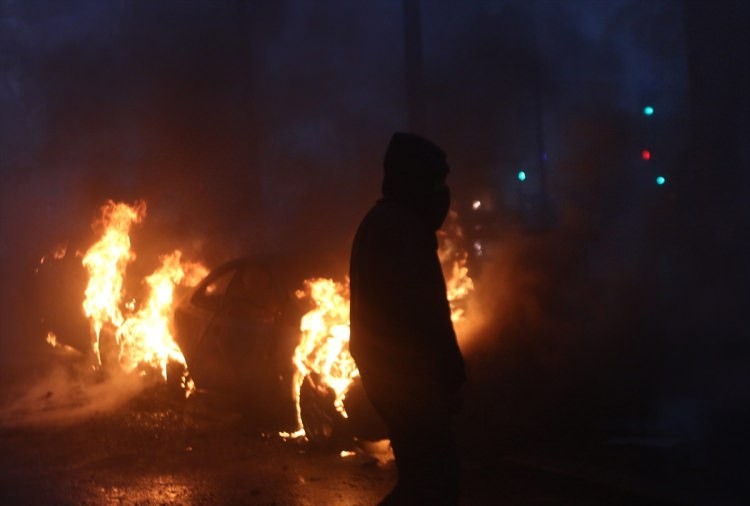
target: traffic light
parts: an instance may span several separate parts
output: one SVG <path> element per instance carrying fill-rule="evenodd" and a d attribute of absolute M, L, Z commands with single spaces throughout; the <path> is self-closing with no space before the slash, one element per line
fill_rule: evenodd
<path fill-rule="evenodd" d="M 655 112 L 653 107 L 651 106 L 645 106 L 643 110 L 643 114 L 647 116 L 652 116 L 654 113 Z"/>
<path fill-rule="evenodd" d="M 663 176 L 657 176 L 656 179 L 656 184 L 660 186 L 664 185 L 666 182 L 666 178 Z"/>
<path fill-rule="evenodd" d="M 518 180 L 522 182 L 525 181 L 527 176 L 525 171 L 522 170 L 518 172 L 517 176 Z"/>

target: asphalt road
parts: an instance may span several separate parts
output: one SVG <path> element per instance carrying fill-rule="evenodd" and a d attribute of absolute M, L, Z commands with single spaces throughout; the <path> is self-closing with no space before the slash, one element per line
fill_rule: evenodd
<path fill-rule="evenodd" d="M 0 433 L 0 467 L 0 504 L 226 504 L 331 505 L 372 504 L 387 491 L 394 479 L 393 466 L 379 468 L 371 458 L 361 455 L 343 458 L 334 452 L 310 452 L 302 442 L 285 442 L 274 434 L 265 435 L 250 427 L 243 416 L 197 398 L 181 403 L 156 386 L 144 392 L 111 413 L 94 414 L 84 420 L 27 427 L 4 428 Z"/>
<path fill-rule="evenodd" d="M 274 427 L 259 427 L 250 416 L 208 394 L 198 394 L 187 400 L 178 398 L 163 385 L 119 384 L 93 379 L 71 378 L 69 371 L 37 376 L 31 387 L 3 383 L 0 416 L 0 504 L 63 505 L 205 505 L 246 504 L 269 505 L 374 505 L 395 484 L 396 474 L 394 465 L 354 447 L 355 454 L 343 458 L 338 451 L 315 450 L 303 442 L 280 439 Z M 479 437 L 461 437 L 464 449 L 462 461 L 463 505 L 604 505 L 675 504 L 627 487 L 615 486 L 579 473 L 571 473 L 527 455 L 505 455 L 477 430 L 471 431 L 472 420 L 462 420 L 462 433 Z"/>

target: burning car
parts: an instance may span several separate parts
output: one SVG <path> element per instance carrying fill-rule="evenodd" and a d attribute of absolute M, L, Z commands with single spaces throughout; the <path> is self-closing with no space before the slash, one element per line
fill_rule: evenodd
<path fill-rule="evenodd" d="M 336 337 L 346 325 L 345 336 L 338 335 L 348 343 L 348 302 L 339 308 L 340 317 L 347 318 L 339 327 L 325 323 L 333 308 L 320 303 L 320 287 L 336 287 L 331 280 L 308 280 L 307 290 L 292 291 L 279 266 L 270 261 L 251 257 L 244 257 L 227 262 L 212 271 L 188 293 L 176 307 L 174 317 L 175 339 L 183 353 L 189 370 L 197 388 L 230 394 L 242 401 L 246 409 L 259 418 L 297 427 L 297 432 L 286 433 L 291 437 L 304 435 L 313 443 L 323 445 L 352 438 L 377 439 L 384 437 L 382 425 L 369 404 L 358 380 L 355 365 Z M 334 376 L 348 368 L 349 372 L 337 380 Z"/>
<path fill-rule="evenodd" d="M 349 304 L 348 281 L 338 282 L 324 278 L 310 278 L 299 284 L 316 267 L 281 257 L 241 257 L 226 263 L 209 272 L 201 263 L 185 260 L 181 249 L 159 257 L 159 266 L 146 277 L 136 276 L 137 289 L 126 274 L 136 256 L 130 241 L 130 229 L 145 220 L 146 202 L 140 201 L 132 205 L 107 201 L 102 207 L 100 216 L 92 225 L 100 239 L 89 248 L 72 253 L 61 250 L 43 258 L 35 270 L 35 292 L 44 317 L 34 319 L 33 333 L 47 332 L 47 342 L 54 347 L 78 349 L 96 372 L 112 367 L 127 374 L 151 372 L 182 388 L 188 397 L 194 389 L 225 394 L 240 400 L 246 412 L 265 425 L 294 428 L 286 437 L 305 437 L 316 445 L 351 441 L 352 437 L 374 441 L 385 437 L 385 428 L 365 396 L 353 358 L 349 353 Z M 454 322 L 463 321 L 467 296 L 474 289 L 466 264 L 466 253 L 461 244 L 462 235 L 457 223 L 440 233 L 440 250 Z M 43 297 L 61 283 L 71 291 L 61 306 L 59 297 Z"/>

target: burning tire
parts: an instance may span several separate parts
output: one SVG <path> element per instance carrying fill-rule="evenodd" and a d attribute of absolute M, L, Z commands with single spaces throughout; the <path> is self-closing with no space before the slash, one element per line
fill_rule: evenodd
<path fill-rule="evenodd" d="M 302 421 L 308 441 L 314 446 L 325 448 L 337 447 L 345 443 L 347 438 L 346 420 L 334 407 L 335 393 L 333 389 L 321 383 L 316 374 L 312 373 L 305 378 L 300 389 L 300 408 Z"/>
<path fill-rule="evenodd" d="M 387 428 L 379 415 L 371 403 L 367 396 L 359 376 L 355 378 L 347 391 L 344 401 L 344 406 L 348 416 L 347 421 L 347 427 L 350 434 L 354 437 L 360 440 L 377 441 L 388 438 L 388 433 Z"/>

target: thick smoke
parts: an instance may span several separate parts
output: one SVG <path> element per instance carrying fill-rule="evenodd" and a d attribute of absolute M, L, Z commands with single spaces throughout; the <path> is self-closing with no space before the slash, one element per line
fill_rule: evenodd
<path fill-rule="evenodd" d="M 35 425 L 66 424 L 75 423 L 91 416 L 113 411 L 132 399 L 150 385 L 155 385 L 159 378 L 152 376 L 146 378 L 131 374 L 117 373 L 113 370 L 108 374 L 93 375 L 91 371 L 91 362 L 75 350 L 39 353 L 33 361 L 20 362 L 33 369 L 23 371 L 24 381 L 15 380 L 9 384 L 4 384 L 3 395 L 0 399 L 0 427 L 4 428 Z"/>
<path fill-rule="evenodd" d="M 695 438 L 701 398 L 686 355 L 705 344 L 682 345 L 684 335 L 694 336 L 696 319 L 681 319 L 695 264 L 685 250 L 692 242 L 672 224 L 681 187 L 656 188 L 652 171 L 659 167 L 678 176 L 687 146 L 685 126 L 688 83 L 682 3 L 622 0 L 453 2 L 422 2 L 424 133 L 446 149 L 452 169 L 449 179 L 471 248 L 475 239 L 483 241 L 484 256 L 471 259 L 477 286 L 474 313 L 482 316 L 466 348 L 472 379 L 467 410 L 494 427 L 531 432 L 666 433 Z M 301 275 L 344 277 L 349 245 L 358 220 L 379 194 L 380 160 L 391 132 L 408 128 L 401 2 L 139 2 L 72 1 L 63 3 L 3 0 L 0 4 L 0 164 L 3 180 L 0 217 L 3 333 L 0 337 L 3 361 L 15 361 L 19 352 L 44 348 L 43 337 L 24 334 L 23 295 L 39 257 L 66 241 L 75 251 L 94 242 L 89 225 L 106 199 L 149 202 L 146 223 L 132 234 L 143 272 L 148 273 L 159 255 L 181 247 L 187 258 L 211 265 L 245 253 L 289 257 Z M 638 157 L 644 143 L 658 146 L 655 165 L 643 166 Z M 655 119 L 646 126 L 640 111 L 646 103 L 658 104 Z M 481 212 L 471 210 L 474 199 L 484 202 Z"/>
<path fill-rule="evenodd" d="M 320 8 L 304 2 L 259 6 L 244 2 L 182 2 L 178 5 L 79 1 L 57 8 L 45 2 L 3 2 L 2 163 L 3 178 L 2 221 L 3 308 L 15 315 L 19 288 L 29 283 L 28 275 L 41 256 L 63 243 L 82 251 L 94 241 L 89 225 L 107 198 L 129 202 L 144 198 L 150 206 L 146 225 L 134 233 L 133 245 L 147 272 L 159 255 L 180 247 L 189 256 L 212 265 L 241 254 L 287 254 L 303 258 L 310 269 L 320 264 L 318 275 L 344 274 L 347 243 L 359 216 L 376 197 L 380 154 L 391 130 L 403 124 L 400 34 L 397 5 L 355 10 L 347 4 Z M 24 345 L 21 326 L 4 328 L 3 344 Z"/>

